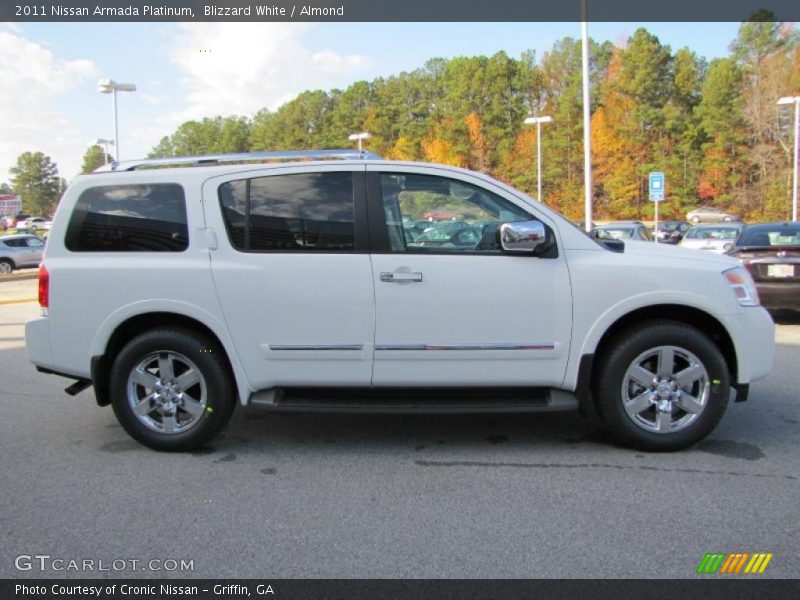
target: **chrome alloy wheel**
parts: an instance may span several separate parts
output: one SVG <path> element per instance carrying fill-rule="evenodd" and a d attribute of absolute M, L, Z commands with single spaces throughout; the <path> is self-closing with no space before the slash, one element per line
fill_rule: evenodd
<path fill-rule="evenodd" d="M 133 413 L 141 423 L 151 430 L 166 434 L 175 434 L 184 433 L 198 424 L 207 408 L 207 387 L 204 377 L 196 365 L 186 357 L 178 353 L 170 351 L 161 351 L 149 355 L 140 361 L 130 373 L 127 384 L 127 399 Z"/>
<path fill-rule="evenodd" d="M 12 271 L 12 265 L 4 261 L 0 261 L 0 274 L 10 274 Z"/>
<path fill-rule="evenodd" d="M 635 424 L 645 430 L 659 434 L 674 433 L 687 427 L 697 419 L 706 407 L 710 392 L 710 384 L 708 372 L 697 356 L 685 349 L 674 346 L 660 346 L 645 351 L 632 361 L 625 373 L 622 382 L 621 396 L 625 412 Z"/>

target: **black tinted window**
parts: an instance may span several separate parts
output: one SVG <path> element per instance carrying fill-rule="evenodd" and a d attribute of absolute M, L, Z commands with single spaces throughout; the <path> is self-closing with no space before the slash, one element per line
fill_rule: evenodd
<path fill-rule="evenodd" d="M 86 190 L 78 200 L 67 231 L 66 246 L 70 251 L 106 251 L 129 252 L 143 251 L 174 252 L 186 250 L 188 243 L 188 233 L 184 195 L 182 187 L 176 184 L 102 186 Z"/>
<path fill-rule="evenodd" d="M 26 243 L 24 238 L 15 238 L 17 239 L 4 240 L 5 245 L 9 247 L 25 247 Z"/>
<path fill-rule="evenodd" d="M 220 186 L 220 200 L 226 225 L 232 243 L 237 249 L 255 251 L 312 251 L 316 250 L 337 251 L 352 251 L 354 246 L 354 224 L 353 177 L 351 172 L 325 172 L 263 177 L 226 183 Z"/>

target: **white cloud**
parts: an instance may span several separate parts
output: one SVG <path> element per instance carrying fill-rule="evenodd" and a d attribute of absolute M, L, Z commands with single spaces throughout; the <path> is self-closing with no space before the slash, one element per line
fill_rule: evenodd
<path fill-rule="evenodd" d="M 69 178 L 80 169 L 80 160 L 87 144 L 76 124 L 50 107 L 53 100 L 70 91 L 87 80 L 97 75 L 97 69 L 91 60 L 59 60 L 43 45 L 26 40 L 18 28 L 6 28 L 0 31 L 0 116 L 0 180 L 9 179 L 8 169 L 15 164 L 18 155 L 26 151 L 42 151 L 58 163 L 61 175 Z"/>
<path fill-rule="evenodd" d="M 341 54 L 328 50 L 314 52 L 308 49 L 304 38 L 315 29 L 315 25 L 302 23 L 182 23 L 177 26 L 177 34 L 171 31 L 165 54 L 182 75 L 177 82 L 181 93 L 160 98 L 159 107 L 163 112 L 147 123 L 140 123 L 130 134 L 129 146 L 143 155 L 165 135 L 170 135 L 183 121 L 219 115 L 251 116 L 264 107 L 274 109 L 307 89 L 326 89 L 348 85 L 371 65 L 369 57 L 357 54 Z M 159 87 L 161 80 L 150 81 L 150 89 Z M 179 104 L 169 102 L 172 97 L 179 97 Z"/>
<path fill-rule="evenodd" d="M 185 74 L 182 82 L 187 88 L 186 107 L 179 112 L 186 118 L 198 118 L 220 114 L 250 115 L 264 107 L 274 108 L 306 89 L 324 89 L 348 84 L 371 64 L 368 57 L 355 54 L 345 55 L 329 50 L 313 52 L 306 48 L 303 37 L 314 29 L 313 25 L 297 23 L 186 23 L 181 25 L 180 32 L 170 54 L 171 61 Z"/>

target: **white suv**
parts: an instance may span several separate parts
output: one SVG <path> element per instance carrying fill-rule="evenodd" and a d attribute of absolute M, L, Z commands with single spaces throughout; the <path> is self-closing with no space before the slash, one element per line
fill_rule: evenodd
<path fill-rule="evenodd" d="M 677 450 L 699 441 L 716 427 L 732 395 L 745 401 L 750 382 L 769 374 L 774 352 L 774 326 L 746 270 L 731 258 L 645 242 L 595 241 L 548 207 L 485 175 L 447 166 L 384 161 L 367 153 L 316 151 L 167 159 L 116 164 L 75 179 L 58 207 L 39 277 L 42 316 L 26 324 L 27 351 L 38 370 L 77 379 L 66 391 L 75 394 L 92 384 L 99 405 L 111 404 L 122 426 L 137 440 L 159 450 L 185 450 L 203 445 L 225 425 L 237 404 L 257 403 L 275 411 L 499 412 L 580 409 L 585 415 L 597 409 L 611 431 L 626 444 L 648 450 Z M 264 161 L 297 158 L 305 161 L 270 163 Z"/>

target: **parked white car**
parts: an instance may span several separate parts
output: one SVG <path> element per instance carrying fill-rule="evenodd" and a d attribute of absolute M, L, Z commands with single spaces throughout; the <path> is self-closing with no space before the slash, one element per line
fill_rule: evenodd
<path fill-rule="evenodd" d="M 42 217 L 31 217 L 17 224 L 16 228 L 18 232 L 29 232 L 35 234 L 47 232 L 51 229 L 53 222 Z"/>
<path fill-rule="evenodd" d="M 734 389 L 737 401 L 746 400 L 750 383 L 770 374 L 774 349 L 774 324 L 760 303 L 750 274 L 731 258 L 642 242 L 593 240 L 560 215 L 526 195 L 483 174 L 441 165 L 384 161 L 364 152 L 315 151 L 167 159 L 114 164 L 73 180 L 58 208 L 40 274 L 41 317 L 26 324 L 27 354 L 40 371 L 76 379 L 66 391 L 75 394 L 92 384 L 99 405 L 111 404 L 125 431 L 144 444 L 162 450 L 184 450 L 205 444 L 226 424 L 236 404 L 256 403 L 273 411 L 512 412 L 576 409 L 599 412 L 612 432 L 628 445 L 649 450 L 677 450 L 708 436 L 722 417 Z M 432 208 L 457 215 L 466 225 L 435 245 L 420 245 L 403 227 Z M 279 158 L 311 161 L 266 164 Z"/>
<path fill-rule="evenodd" d="M 720 254 L 724 253 L 733 247 L 736 240 L 745 225 L 740 222 L 727 224 L 702 225 L 691 228 L 686 234 L 679 244 L 681 247 L 693 249 L 705 250 Z"/>

